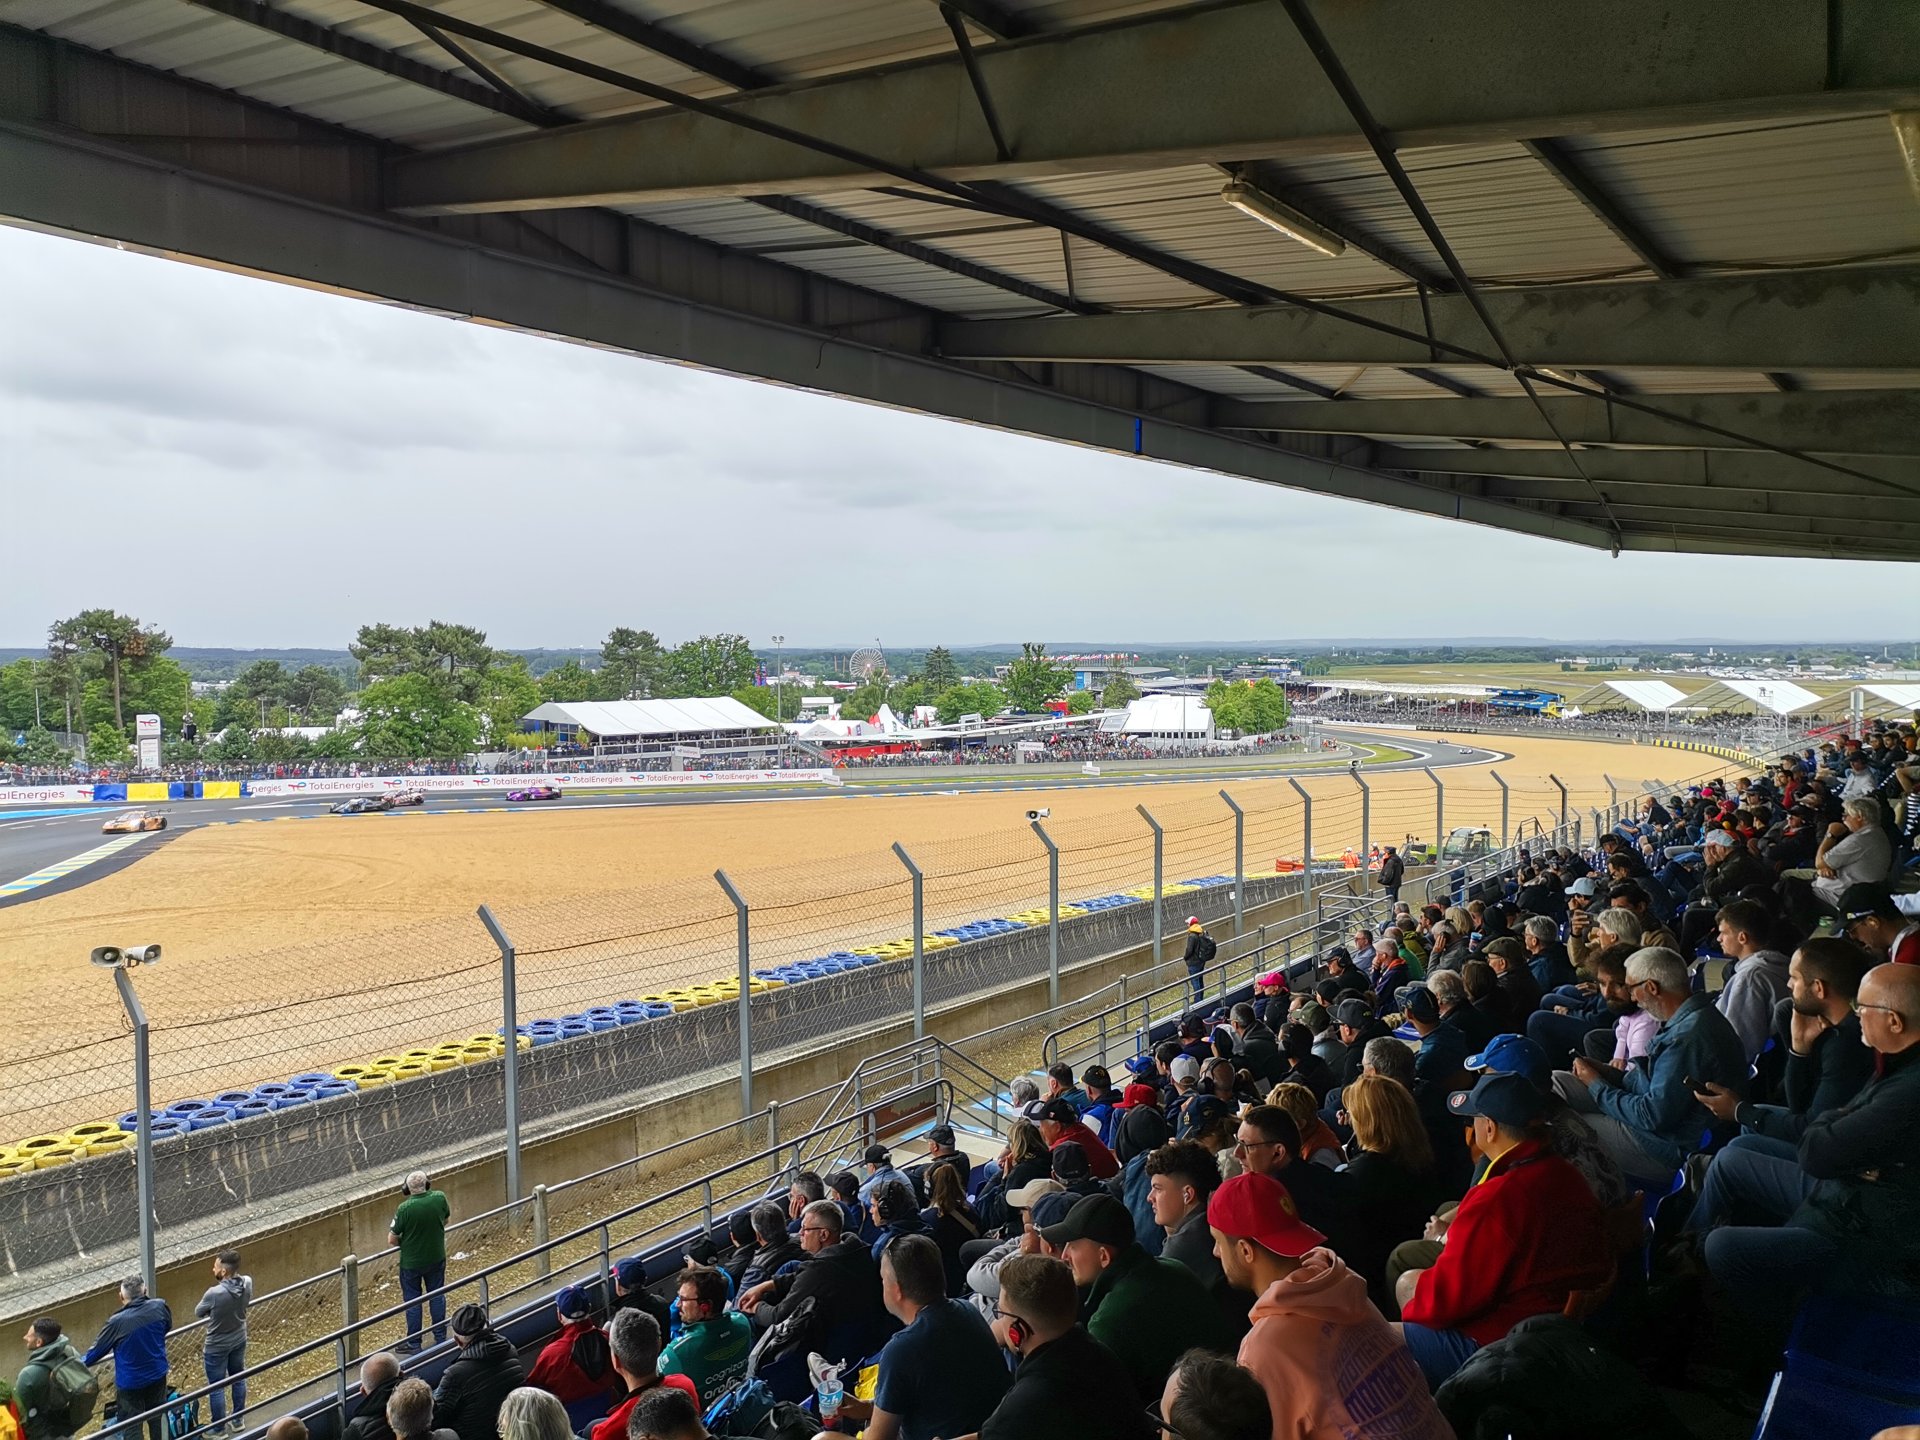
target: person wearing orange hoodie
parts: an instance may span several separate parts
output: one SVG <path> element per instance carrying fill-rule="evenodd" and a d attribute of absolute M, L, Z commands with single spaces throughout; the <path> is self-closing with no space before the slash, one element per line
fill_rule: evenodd
<path fill-rule="evenodd" d="M 1271 1176 L 1247 1172 L 1223 1182 L 1209 1199 L 1208 1220 L 1218 1258 L 1230 1286 L 1257 1296 L 1250 1312 L 1252 1328 L 1239 1347 L 1238 1362 L 1254 1375 L 1268 1396 L 1277 1440 L 1454 1440 L 1405 1344 L 1369 1300 L 1365 1281 L 1324 1245 L 1324 1236 L 1301 1221 L 1286 1188 Z"/>

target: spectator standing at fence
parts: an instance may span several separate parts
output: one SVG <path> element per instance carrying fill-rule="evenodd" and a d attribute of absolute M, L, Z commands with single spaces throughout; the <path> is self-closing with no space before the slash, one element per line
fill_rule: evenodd
<path fill-rule="evenodd" d="M 144 1279 L 132 1275 L 119 1283 L 120 1306 L 109 1318 L 83 1360 L 90 1367 L 111 1354 L 114 1360 L 115 1407 L 124 1440 L 133 1440 L 134 1432 L 124 1423 L 142 1412 L 155 1411 L 145 1422 L 149 1440 L 164 1440 L 163 1416 L 157 1411 L 168 1395 L 168 1359 L 165 1342 L 173 1317 L 165 1301 L 148 1295 Z"/>
<path fill-rule="evenodd" d="M 691 1379 L 679 1374 L 660 1374 L 661 1329 L 652 1316 L 637 1310 L 625 1310 L 613 1317 L 608 1335 L 613 1365 L 626 1389 L 626 1396 L 611 1413 L 590 1431 L 587 1440 L 628 1440 L 630 1415 L 645 1396 L 665 1387 L 679 1391 L 696 1407 L 701 1399 Z"/>
<path fill-rule="evenodd" d="M 611 1362 L 609 1341 L 593 1316 L 593 1298 L 585 1286 L 565 1286 L 556 1297 L 555 1308 L 562 1327 L 559 1334 L 542 1348 L 527 1379 L 527 1384 L 553 1394 L 566 1409 L 572 1422 L 581 1426 L 604 1417 L 619 1383 Z"/>
<path fill-rule="evenodd" d="M 386 1417 L 389 1428 L 397 1440 L 460 1440 L 452 1430 L 433 1427 L 434 1407 L 433 1391 L 424 1380 L 409 1378 L 399 1382 L 392 1390 L 386 1405 Z"/>
<path fill-rule="evenodd" d="M 1391 903 L 1397 903 L 1405 871 L 1405 864 L 1395 845 L 1386 845 L 1379 867 L 1378 883 L 1387 901 Z"/>
<path fill-rule="evenodd" d="M 512 1345 L 492 1328 L 486 1309 L 471 1303 L 460 1306 L 451 1317 L 451 1332 L 458 1351 L 443 1373 L 433 1395 L 435 1424 L 454 1431 L 460 1440 L 496 1440 L 498 1413 L 507 1394 L 526 1382 L 526 1369 Z"/>
<path fill-rule="evenodd" d="M 1204 972 L 1213 961 L 1217 952 L 1217 944 L 1209 934 L 1198 916 L 1189 916 L 1187 922 L 1187 937 L 1183 960 L 1188 976 L 1195 1006 L 1203 1003 L 1205 992 Z"/>
<path fill-rule="evenodd" d="M 711 1267 L 694 1266 L 681 1273 L 677 1295 L 684 1330 L 661 1352 L 659 1366 L 664 1372 L 687 1376 L 700 1394 L 716 1397 L 744 1377 L 755 1334 L 751 1320 L 741 1312 L 726 1309 L 729 1296 L 725 1277 Z"/>
<path fill-rule="evenodd" d="M 1079 1302 L 1072 1273 L 1064 1262 L 1039 1253 L 1013 1256 L 1000 1268 L 1000 1292 L 992 1327 L 996 1339 L 1019 1359 L 1007 1394 L 979 1429 L 977 1440 L 1154 1440 L 1143 1401 L 1121 1361 L 1077 1322 Z"/>
<path fill-rule="evenodd" d="M 367 1357 L 360 1367 L 358 1386 L 360 1402 L 343 1429 L 343 1440 L 395 1440 L 395 1434 L 388 1417 L 388 1404 L 402 1378 L 398 1360 L 391 1352 L 381 1351 Z"/>
<path fill-rule="evenodd" d="M 28 1356 L 14 1383 L 14 1396 L 23 1429 L 24 1440 L 69 1440 L 88 1423 L 97 1400 L 97 1381 L 86 1371 L 79 1353 L 56 1320 L 42 1316 L 31 1323 L 24 1336 Z M 88 1387 L 95 1391 L 91 1401 L 84 1397 Z"/>
<path fill-rule="evenodd" d="M 247 1336 L 246 1314 L 253 1294 L 253 1278 L 240 1273 L 241 1257 L 236 1250 L 221 1251 L 213 1263 L 214 1284 L 205 1292 L 194 1313 L 208 1323 L 203 1339 L 203 1364 L 208 1383 L 214 1387 L 209 1393 L 210 1435 L 222 1434 L 226 1422 L 227 1377 L 244 1371 Z M 247 1386 L 244 1378 L 231 1381 L 232 1411 L 236 1430 L 246 1404 Z"/>
<path fill-rule="evenodd" d="M 445 1229 L 450 1217 L 450 1207 L 444 1193 L 431 1187 L 427 1173 L 416 1169 L 403 1182 L 403 1197 L 389 1226 L 389 1240 L 398 1247 L 399 1285 L 406 1304 L 407 1339 L 396 1349 L 401 1353 L 415 1353 L 421 1348 L 422 1322 L 421 1296 L 426 1294 L 433 1323 L 433 1344 L 446 1340 L 446 1298 L 440 1292 L 445 1284 Z"/>

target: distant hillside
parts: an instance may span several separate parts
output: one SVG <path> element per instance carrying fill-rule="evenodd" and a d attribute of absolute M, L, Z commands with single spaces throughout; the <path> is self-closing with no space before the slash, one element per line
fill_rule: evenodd
<path fill-rule="evenodd" d="M 358 677 L 357 663 L 346 649 L 273 648 L 251 649 L 174 645 L 166 654 L 184 667 L 195 681 L 230 680 L 248 665 L 261 660 L 277 661 L 291 671 L 314 664 L 352 678 Z M 540 675 L 573 659 L 597 666 L 599 659 L 598 648 L 516 650 L 511 652 L 525 657 L 534 675 Z M 0 666 L 23 658 L 44 659 L 45 649 L 0 648 Z"/>

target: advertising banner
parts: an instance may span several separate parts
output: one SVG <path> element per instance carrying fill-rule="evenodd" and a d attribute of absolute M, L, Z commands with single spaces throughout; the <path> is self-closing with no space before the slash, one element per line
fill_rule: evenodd
<path fill-rule="evenodd" d="M 772 770 L 606 772 L 508 775 L 322 777 L 254 780 L 246 783 L 246 794 L 257 797 L 340 796 L 418 788 L 431 794 L 450 793 L 494 794 L 546 784 L 564 791 L 695 788 L 716 785 L 825 783 L 833 772 L 824 769 Z"/>
<path fill-rule="evenodd" d="M 29 786 L 0 786 L 0 805 L 40 805 L 91 802 L 94 797 L 94 786 L 88 785 Z"/>

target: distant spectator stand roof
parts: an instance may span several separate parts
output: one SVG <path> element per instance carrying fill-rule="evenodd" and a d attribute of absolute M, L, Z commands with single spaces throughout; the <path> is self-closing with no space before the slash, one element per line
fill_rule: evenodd
<path fill-rule="evenodd" d="M 1122 733 L 1136 735 L 1183 735 L 1204 737 L 1209 733 L 1212 721 L 1210 708 L 1198 699 L 1173 695 L 1154 695 L 1135 700 L 1128 705 L 1121 729 Z"/>
<path fill-rule="evenodd" d="M 1759 713 L 1763 712 L 1782 716 L 1822 708 L 1822 697 L 1789 680 L 1719 680 L 1691 696 L 1691 706 L 1706 712 Z"/>
<path fill-rule="evenodd" d="M 1920 684 L 1873 683 L 1855 686 L 1850 693 L 1862 696 L 1862 712 L 1869 717 L 1908 719 L 1920 711 Z"/>
<path fill-rule="evenodd" d="M 1344 693 L 1379 696 L 1389 700 L 1400 698 L 1434 699 L 1455 698 L 1474 700 L 1485 699 L 1494 693 L 1494 687 L 1471 684 L 1424 684 L 1384 682 L 1363 680 L 1311 681 L 1311 687 L 1328 695 Z"/>
<path fill-rule="evenodd" d="M 1632 709 L 1655 713 L 1671 710 L 1686 699 L 1685 693 L 1665 681 L 1647 680 L 1606 680 L 1569 701 L 1569 707 L 1585 711 Z"/>
<path fill-rule="evenodd" d="M 776 723 L 730 696 L 605 702 L 548 702 L 523 717 L 529 722 L 550 727 L 571 727 L 601 739 L 744 732 L 777 729 Z"/>

